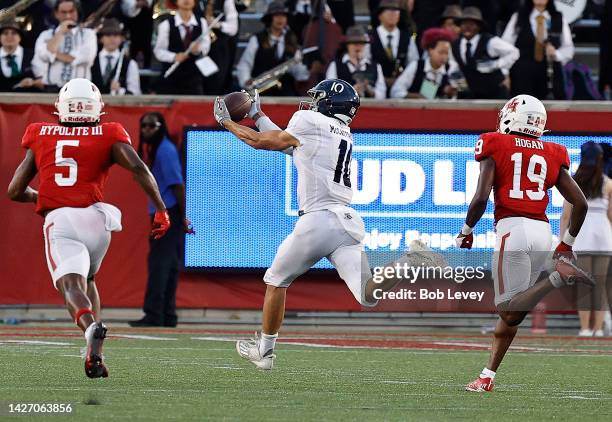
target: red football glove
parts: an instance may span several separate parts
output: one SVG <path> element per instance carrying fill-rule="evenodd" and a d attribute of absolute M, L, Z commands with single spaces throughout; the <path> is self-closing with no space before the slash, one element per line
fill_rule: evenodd
<path fill-rule="evenodd" d="M 171 223 L 170 222 L 170 218 L 166 209 L 162 211 L 156 211 L 153 221 L 151 235 L 155 240 L 159 239 L 164 236 L 167 231 L 170 227 Z"/>
<path fill-rule="evenodd" d="M 560 256 L 564 256 L 572 261 L 575 257 L 571 246 L 561 241 L 557 247 L 556 248 L 553 254 L 553 259 L 556 259 L 560 257 Z"/>
<path fill-rule="evenodd" d="M 471 249 L 473 244 L 473 233 L 466 235 L 459 233 L 459 234 L 456 238 L 456 246 L 460 248 Z"/>

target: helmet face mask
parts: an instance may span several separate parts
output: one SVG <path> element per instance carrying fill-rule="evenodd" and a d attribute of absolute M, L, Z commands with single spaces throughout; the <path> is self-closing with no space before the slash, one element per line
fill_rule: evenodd
<path fill-rule="evenodd" d="M 547 113 L 545 107 L 537 98 L 527 95 L 518 95 L 507 102 L 498 114 L 498 119 L 497 132 L 505 134 L 516 133 L 532 137 L 539 138 L 545 133 L 545 129 L 547 118 Z"/>
<path fill-rule="evenodd" d="M 104 106 L 99 89 L 91 81 L 81 78 L 77 78 L 71 80 L 61 88 L 55 105 L 60 123 L 78 124 L 91 123 L 98 123 Z"/>
<path fill-rule="evenodd" d="M 326 79 L 307 91 L 308 95 L 311 97 L 311 101 L 304 101 L 300 102 L 300 110 L 304 109 L 319 112 L 329 117 L 335 118 L 347 125 L 351 123 L 355 116 L 360 105 L 360 100 L 358 95 L 352 86 L 345 81 L 338 79 Z"/>

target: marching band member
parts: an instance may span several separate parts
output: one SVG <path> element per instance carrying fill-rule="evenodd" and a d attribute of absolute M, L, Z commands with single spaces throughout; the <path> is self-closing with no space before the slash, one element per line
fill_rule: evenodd
<path fill-rule="evenodd" d="M 296 36 L 287 25 L 289 12 L 282 1 L 276 1 L 270 4 L 262 20 L 266 28 L 255 35 L 251 36 L 236 68 L 240 87 L 247 86 L 253 78 L 294 57 L 299 48 Z M 266 90 L 266 95 L 297 96 L 295 81 L 306 81 L 309 77 L 309 72 L 305 65 L 299 63 L 291 66 L 288 72 L 279 79 L 281 86 Z"/>
<path fill-rule="evenodd" d="M 141 95 L 139 70 L 138 66 L 134 60 L 124 57 L 123 62 L 120 55 L 124 53 L 120 47 L 125 40 L 122 26 L 118 20 L 112 18 L 110 19 L 105 19 L 102 27 L 99 32 L 102 47 L 97 56 L 91 69 L 92 78 L 92 82 L 98 86 L 102 94 L 106 94 L 111 93 L 117 95 Z"/>
<path fill-rule="evenodd" d="M 386 85 L 381 65 L 370 60 L 365 54 L 365 47 L 369 42 L 369 38 L 367 34 L 361 26 L 348 27 L 344 42 L 346 52 L 339 58 L 331 62 L 327 70 L 326 79 L 341 79 L 346 81 L 353 85 L 360 97 L 367 97 L 379 99 L 386 99 Z"/>

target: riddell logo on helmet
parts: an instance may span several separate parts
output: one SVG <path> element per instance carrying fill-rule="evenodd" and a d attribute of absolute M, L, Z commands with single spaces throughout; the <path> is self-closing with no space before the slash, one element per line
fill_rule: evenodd
<path fill-rule="evenodd" d="M 524 134 L 533 136 L 538 137 L 541 135 L 540 131 L 539 131 L 535 129 L 531 129 L 524 127 L 521 128 L 517 130 Z"/>
<path fill-rule="evenodd" d="M 62 118 L 62 122 L 73 123 L 92 122 L 96 120 L 91 116 L 71 116 L 69 115 Z"/>

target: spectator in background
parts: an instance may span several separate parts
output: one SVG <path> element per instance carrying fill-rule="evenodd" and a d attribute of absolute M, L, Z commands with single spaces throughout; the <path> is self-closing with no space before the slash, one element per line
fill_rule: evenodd
<path fill-rule="evenodd" d="M 612 74 L 612 55 L 610 50 L 610 46 L 612 39 L 612 0 L 605 0 L 604 9 L 600 25 L 600 52 L 599 61 L 600 65 L 599 72 L 599 87 L 600 91 L 606 100 L 611 100 Z"/>
<path fill-rule="evenodd" d="M 459 5 L 461 0 L 414 0 L 412 15 L 416 24 L 418 33 L 422 34 L 425 30 L 439 25 L 439 19 L 446 7 L 450 5 Z"/>
<path fill-rule="evenodd" d="M 103 94 L 123 95 L 127 94 L 132 95 L 141 95 L 140 79 L 138 66 L 135 61 L 127 57 L 127 53 L 121 47 L 125 40 L 121 23 L 116 18 L 104 19 L 102 28 L 98 32 L 102 46 L 95 60 L 91 70 L 92 80 Z M 123 60 L 120 59 L 123 53 Z"/>
<path fill-rule="evenodd" d="M 410 32 L 411 34 L 416 33 L 417 27 L 415 22 L 412 17 L 412 13 L 414 5 L 414 0 L 397 0 L 400 13 L 398 27 L 402 30 Z M 368 0 L 368 5 L 370 12 L 370 16 L 371 28 L 376 28 L 380 23 L 379 16 L 379 11 L 381 0 Z"/>
<path fill-rule="evenodd" d="M 382 67 L 388 89 L 392 86 L 396 79 L 403 71 L 409 63 L 419 60 L 419 54 L 415 39 L 409 31 L 399 29 L 398 25 L 400 16 L 400 6 L 398 0 L 382 0 L 378 7 L 378 16 L 380 24 L 371 34 L 370 57 L 373 62 L 379 63 Z"/>
<path fill-rule="evenodd" d="M 461 36 L 452 43 L 452 61 L 456 62 L 467 82 L 469 91 L 458 94 L 464 98 L 487 99 L 503 99 L 509 97 L 509 82 L 507 76 L 508 72 L 519 56 L 519 49 L 498 37 L 482 31 L 485 24 L 479 9 L 475 7 L 464 8 L 460 21 L 461 27 Z"/>
<path fill-rule="evenodd" d="M 298 43 L 304 44 L 305 37 L 311 36 L 310 31 L 316 31 L 316 25 L 313 29 L 308 29 L 309 24 L 316 20 L 321 13 L 321 4 L 323 7 L 323 12 L 325 16 L 332 16 L 334 24 L 337 22 L 343 32 L 354 23 L 353 0 L 324 0 L 322 4 L 319 0 L 288 0 L 284 2 L 290 13 L 289 25 L 298 37 Z M 338 14 L 338 19 L 335 14 Z"/>
<path fill-rule="evenodd" d="M 457 90 L 450 85 L 449 75 L 452 71 L 449 61 L 451 43 L 456 37 L 455 33 L 444 29 L 430 28 L 424 32 L 422 39 L 422 48 L 428 53 L 416 62 L 410 63 L 394 84 L 391 90 L 391 98 L 415 98 L 419 99 L 452 98 L 457 94 Z"/>
<path fill-rule="evenodd" d="M 298 43 L 302 44 L 303 41 L 302 36 L 304 29 L 309 22 L 312 15 L 317 13 L 317 9 L 321 6 L 318 1 L 313 2 L 310 0 L 286 0 L 284 3 L 287 8 L 289 13 L 288 18 L 289 25 L 295 33 L 298 38 Z"/>
<path fill-rule="evenodd" d="M 275 1 L 269 5 L 266 12 L 261 19 L 265 26 L 263 30 L 256 34 L 251 36 L 236 68 L 240 87 L 244 88 L 256 77 L 278 65 L 294 57 L 299 48 L 296 36 L 287 25 L 289 12 L 282 1 Z M 268 95 L 295 96 L 297 92 L 295 82 L 308 80 L 310 74 L 305 65 L 299 63 L 292 66 L 286 74 L 281 77 L 279 81 L 282 86 L 269 89 L 264 93 Z"/>
<path fill-rule="evenodd" d="M 448 30 L 454 33 L 458 36 L 461 32 L 460 21 L 462 13 L 461 9 L 459 5 L 448 5 L 444 10 L 440 18 L 440 27 L 444 29 Z"/>
<path fill-rule="evenodd" d="M 345 50 L 346 52 L 334 61 L 330 63 L 326 73 L 326 79 L 334 79 L 338 78 L 346 81 L 350 83 L 361 97 L 369 98 L 382 99 L 386 98 L 387 89 L 380 64 L 371 61 L 366 54 L 366 46 L 369 42 L 369 38 L 365 30 L 359 25 L 348 28 L 344 41 Z"/>
<path fill-rule="evenodd" d="M 159 24 L 156 42 L 154 49 L 154 55 L 162 64 L 162 74 L 159 86 L 159 92 L 165 94 L 194 95 L 204 95 L 203 74 L 195 62 L 207 55 L 210 48 L 210 37 L 206 36 L 192 45 L 202 33 L 206 32 L 208 27 L 205 19 L 194 14 L 195 0 L 172 0 L 178 9 L 176 15 L 170 17 Z M 173 63 L 180 63 L 175 71 L 166 79 L 163 75 Z"/>
<path fill-rule="evenodd" d="M 32 92 L 41 91 L 44 87 L 41 78 L 35 78 L 31 68 L 31 63 L 34 54 L 32 49 L 24 49 L 21 45 L 22 31 L 19 25 L 13 20 L 7 20 L 0 24 L 0 43 L 1 47 L 0 52 L 1 69 L 0 76 L 0 92 L 18 91 L 25 92 Z"/>
<path fill-rule="evenodd" d="M 100 8 L 100 7 L 104 6 L 107 0 L 86 0 L 81 3 L 82 20 L 85 21 L 94 13 L 96 13 Z M 113 6 L 110 12 L 104 16 L 107 18 L 119 18 L 122 16 L 121 9 L 121 1 L 117 1 Z"/>
<path fill-rule="evenodd" d="M 160 326 L 173 327 L 177 326 L 176 301 L 176 293 L 185 233 L 193 233 L 190 222 L 185 216 L 185 191 L 181 162 L 177 148 L 169 138 L 165 119 L 160 113 L 150 112 L 143 115 L 140 120 L 140 141 L 137 153 L 150 168 L 170 216 L 171 225 L 165 236 L 158 239 L 149 238 L 150 248 L 148 258 L 148 279 L 143 308 L 145 315 L 142 319 L 128 322 L 130 326 L 136 327 L 149 326 Z M 149 202 L 148 211 L 152 219 L 155 212 L 153 204 Z"/>
<path fill-rule="evenodd" d="M 346 32 L 348 28 L 355 24 L 354 13 L 354 4 L 353 0 L 327 0 L 327 5 L 329 8 L 338 25 L 341 27 L 343 32 Z"/>
<path fill-rule="evenodd" d="M 97 41 L 95 31 L 78 26 L 80 3 L 76 0 L 57 0 L 54 9 L 54 14 L 59 23 L 57 27 L 43 31 L 36 41 L 35 54 L 33 61 L 33 69 L 36 76 L 41 77 L 48 91 L 55 92 L 68 81 L 74 78 L 82 78 L 91 79 L 90 69 L 95 59 L 97 51 Z"/>
<path fill-rule="evenodd" d="M 130 50 L 129 55 L 136 60 L 140 68 L 150 68 L 151 64 L 152 51 L 151 47 L 152 43 L 153 25 L 153 0 L 121 0 L 121 10 L 124 17 L 126 28 L 130 35 Z"/>
<path fill-rule="evenodd" d="M 304 56 L 303 62 L 308 68 L 310 72 L 310 78 L 306 82 L 299 84 L 307 90 L 325 78 L 325 73 L 328 66 L 338 56 L 340 47 L 343 40 L 343 33 L 342 29 L 336 22 L 329 8 L 325 8 L 323 20 L 323 28 L 321 28 L 318 14 L 320 10 L 316 9 L 312 19 L 304 29 L 302 45 L 304 49 L 316 46 L 320 49 Z"/>
<path fill-rule="evenodd" d="M 574 54 L 574 46 L 569 25 L 561 13 L 557 11 L 554 2 L 550 0 L 526 0 L 525 4 L 511 18 L 502 36 L 505 41 L 517 47 L 520 51 L 520 58 L 512 68 L 511 72 L 512 88 L 513 95 L 522 94 L 528 94 L 543 100 L 552 97 L 561 100 L 566 98 L 563 83 L 563 71 L 562 67 L 572 59 Z"/>
<path fill-rule="evenodd" d="M 588 203 L 588 211 L 581 229 L 574 242 L 573 249 L 578 254 L 578 265 L 584 270 L 593 274 L 596 284 L 594 288 L 577 284 L 577 303 L 581 329 L 578 336 L 603 336 L 603 324 L 606 311 L 606 289 L 608 293 L 608 300 L 612 299 L 612 284 L 607 278 L 609 264 L 612 253 L 612 182 L 604 173 L 604 155 L 602 147 L 598 144 L 591 141 L 582 145 L 580 165 L 574 176 L 576 182 L 584 193 Z M 562 239 L 568 226 L 572 206 L 565 200 L 560 225 L 560 236 Z M 593 313 L 593 325 L 589 322 Z"/>
<path fill-rule="evenodd" d="M 207 0 L 205 8 L 205 17 L 209 26 L 211 25 L 213 20 L 223 13 L 223 17 L 216 25 L 213 29 L 215 36 L 215 40 L 211 45 L 210 51 L 208 55 L 215 63 L 219 70 L 213 74 L 205 78 L 204 83 L 204 90 L 207 95 L 219 95 L 224 94 L 230 91 L 232 82 L 231 73 L 234 61 L 234 57 L 230 55 L 231 51 L 230 47 L 232 38 L 237 35 L 239 26 L 238 19 L 238 13 L 235 6 L 234 0 Z"/>
<path fill-rule="evenodd" d="M 41 1 L 35 2 L 19 15 L 23 17 L 23 22 L 20 22 L 20 26 L 22 30 L 21 35 L 21 46 L 27 49 L 34 49 L 36 40 L 40 33 L 49 27 L 50 25 L 48 21 L 50 16 L 52 16 L 52 10 L 56 0 L 53 0 L 49 5 L 47 2 Z M 0 0 L 0 10 L 7 8 L 15 4 L 16 0 Z"/>

